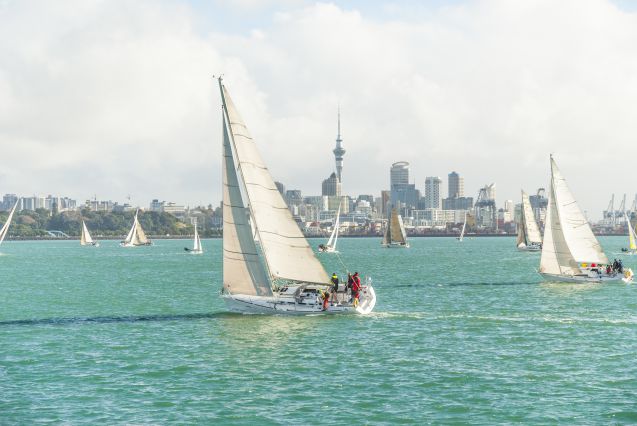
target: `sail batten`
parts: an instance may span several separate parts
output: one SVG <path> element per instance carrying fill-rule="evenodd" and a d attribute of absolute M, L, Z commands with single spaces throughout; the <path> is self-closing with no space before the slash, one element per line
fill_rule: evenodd
<path fill-rule="evenodd" d="M 225 87 L 220 83 L 222 96 L 225 126 L 233 154 L 236 160 L 235 169 L 246 196 L 245 205 L 249 212 L 267 267 L 268 272 L 272 277 L 301 282 L 324 283 L 328 282 L 327 274 L 309 246 L 277 188 L 254 143 L 246 127 L 238 113 Z"/>

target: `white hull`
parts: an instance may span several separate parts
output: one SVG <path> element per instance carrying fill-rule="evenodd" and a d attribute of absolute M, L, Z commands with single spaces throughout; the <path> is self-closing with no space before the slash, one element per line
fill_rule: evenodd
<path fill-rule="evenodd" d="M 541 252 L 542 249 L 541 246 L 537 245 L 531 245 L 527 246 L 525 245 L 521 245 L 517 247 L 518 251 L 531 252 Z"/>
<path fill-rule="evenodd" d="M 203 254 L 203 250 L 190 250 L 189 253 L 192 254 Z"/>
<path fill-rule="evenodd" d="M 576 275 L 572 276 L 566 275 L 549 274 L 539 272 L 546 281 L 552 281 L 574 283 L 598 283 L 616 281 L 623 281 L 623 274 L 618 274 L 608 275 L 604 274 L 600 277 L 593 277 L 586 275 Z"/>
<path fill-rule="evenodd" d="M 99 242 L 91 242 L 93 243 L 88 243 L 80 244 L 83 246 L 95 247 L 99 247 Z"/>
<path fill-rule="evenodd" d="M 339 253 L 335 248 L 331 247 L 328 247 L 324 249 L 320 249 L 319 247 L 318 252 L 321 253 Z"/>
<path fill-rule="evenodd" d="M 284 293 L 276 293 L 272 296 L 256 296 L 237 294 L 221 294 L 228 309 L 234 312 L 249 314 L 272 314 L 295 315 L 324 314 L 369 314 L 373 309 L 377 300 L 373 286 L 363 286 L 361 291 L 358 305 L 356 306 L 349 302 L 349 295 L 345 293 L 339 293 L 338 298 L 342 303 L 328 303 L 327 309 L 323 310 L 322 298 L 316 294 L 305 297 L 294 296 L 298 287 L 291 287 Z"/>
<path fill-rule="evenodd" d="M 127 243 L 121 242 L 120 245 L 122 247 L 133 247 L 146 246 L 150 246 L 153 244 L 151 243 L 141 244 L 137 244 Z"/>

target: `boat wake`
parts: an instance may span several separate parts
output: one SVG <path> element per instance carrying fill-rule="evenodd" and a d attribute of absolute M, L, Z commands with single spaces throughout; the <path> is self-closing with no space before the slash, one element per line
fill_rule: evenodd
<path fill-rule="evenodd" d="M 167 315 L 150 315 L 128 316 L 108 316 L 86 317 L 64 317 L 52 318 L 32 319 L 14 320 L 0 321 L 0 326 L 18 326 L 41 325 L 61 325 L 84 324 L 121 323 L 143 322 L 193 320 L 219 318 L 233 316 L 237 315 L 225 312 L 215 312 L 213 313 L 200 313 Z"/>

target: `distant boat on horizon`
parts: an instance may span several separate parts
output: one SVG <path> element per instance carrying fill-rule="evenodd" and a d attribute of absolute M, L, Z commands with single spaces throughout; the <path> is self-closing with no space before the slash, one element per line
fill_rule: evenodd
<path fill-rule="evenodd" d="M 522 189 L 522 206 L 520 214 L 520 221 L 518 224 L 518 230 L 516 243 L 517 249 L 521 251 L 538 252 L 542 250 L 542 237 L 533 212 L 528 194 Z"/>
<path fill-rule="evenodd" d="M 398 212 L 396 208 L 392 208 L 391 215 L 381 243 L 382 246 L 388 248 L 409 248 L 410 246 L 407 238 L 406 233 L 401 215 Z"/>
<path fill-rule="evenodd" d="M 341 205 L 339 204 L 332 232 L 327 242 L 324 246 L 323 244 L 319 245 L 319 252 L 333 253 L 337 253 L 336 246 L 337 241 L 339 232 L 340 224 L 340 213 Z"/>
<path fill-rule="evenodd" d="M 3 226 L 0 230 L 0 243 L 1 245 L 3 241 L 7 234 L 14 214 L 18 204 L 20 200 L 20 198 L 18 198 L 18 199 L 11 210 L 9 215 L 6 221 Z"/>
<path fill-rule="evenodd" d="M 151 240 L 147 237 L 144 231 L 139 222 L 138 218 L 138 214 L 139 210 L 137 210 L 135 214 L 133 224 L 126 238 L 120 244 L 120 246 L 125 247 L 148 246 L 152 244 Z"/>
<path fill-rule="evenodd" d="M 460 234 L 457 238 L 458 242 L 462 242 L 464 237 L 466 227 L 467 217 L 467 212 L 465 212 L 463 224 Z"/>
<path fill-rule="evenodd" d="M 200 238 L 198 232 L 197 224 L 195 221 L 195 230 L 194 235 L 193 248 L 191 249 L 186 247 L 183 249 L 191 254 L 201 254 L 204 252 L 203 251 Z"/>
<path fill-rule="evenodd" d="M 80 241 L 80 245 L 85 246 L 94 246 L 98 248 L 99 244 L 98 242 L 93 240 L 88 230 L 84 220 L 82 220 L 82 225 Z"/>

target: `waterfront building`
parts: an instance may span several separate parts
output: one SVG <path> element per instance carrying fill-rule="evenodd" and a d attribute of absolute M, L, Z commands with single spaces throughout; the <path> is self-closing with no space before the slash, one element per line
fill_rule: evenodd
<path fill-rule="evenodd" d="M 460 177 L 459 173 L 453 171 L 448 174 L 448 198 L 457 198 L 464 197 L 464 178 Z"/>
<path fill-rule="evenodd" d="M 441 193 L 440 189 L 442 181 L 440 177 L 435 177 L 426 177 L 425 182 L 425 196 L 424 205 L 425 209 L 440 209 L 442 206 L 442 202 Z"/>
<path fill-rule="evenodd" d="M 442 210 L 469 210 L 473 208 L 473 197 L 460 197 L 458 198 L 449 198 L 443 199 L 442 204 Z"/>
<path fill-rule="evenodd" d="M 415 184 L 409 184 L 409 163 L 405 161 L 393 163 L 390 169 L 390 202 L 392 206 L 398 208 L 400 212 L 404 217 L 408 216 L 409 211 L 416 208 L 420 199 L 420 192 L 415 188 Z"/>
<path fill-rule="evenodd" d="M 275 185 L 282 196 L 286 195 L 285 194 L 285 187 L 283 183 L 276 181 L 275 180 Z"/>
<path fill-rule="evenodd" d="M 6 194 L 3 196 L 2 205 L 2 210 L 11 210 L 17 201 L 19 197 L 15 194 Z M 21 206 L 19 205 L 18 204 L 17 210 L 22 210 Z"/>
<path fill-rule="evenodd" d="M 329 177 L 322 182 L 322 196 L 341 196 L 341 183 L 336 173 L 332 173 Z"/>

